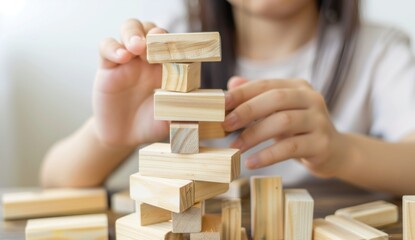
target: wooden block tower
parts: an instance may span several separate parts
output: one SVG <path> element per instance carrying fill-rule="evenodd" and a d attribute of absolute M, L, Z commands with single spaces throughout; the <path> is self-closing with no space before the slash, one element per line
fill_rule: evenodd
<path fill-rule="evenodd" d="M 116 230 L 117 239 L 182 239 L 184 235 L 190 235 L 190 239 L 220 239 L 223 234 L 222 227 L 230 225 L 223 222 L 227 219 L 216 215 L 209 215 L 204 213 L 204 200 L 214 197 L 227 191 L 230 183 L 240 175 L 240 152 L 236 149 L 224 149 L 200 147 L 199 122 L 223 122 L 225 117 L 225 98 L 223 90 L 211 89 L 199 89 L 201 85 L 201 62 L 216 61 L 221 61 L 221 51 L 220 36 L 216 31 L 208 33 L 162 34 L 147 35 L 147 58 L 149 63 L 157 63 L 162 64 L 162 88 L 155 91 L 154 100 L 154 116 L 156 120 L 165 120 L 170 121 L 170 144 L 162 143 L 155 143 L 144 148 L 139 151 L 139 172 L 130 176 L 130 197 L 136 201 L 136 213 L 117 219 Z M 240 218 L 231 228 L 238 233 L 229 233 L 229 235 L 241 236 Z M 234 211 L 240 211 L 240 202 L 236 201 L 239 206 L 233 207 Z"/>

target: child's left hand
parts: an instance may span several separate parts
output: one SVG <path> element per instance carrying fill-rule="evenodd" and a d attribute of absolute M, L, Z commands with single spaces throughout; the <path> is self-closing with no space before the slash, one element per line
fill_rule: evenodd
<path fill-rule="evenodd" d="M 232 77 L 228 84 L 229 91 L 226 95 L 226 110 L 233 110 L 226 116 L 224 127 L 226 131 L 234 131 L 242 128 L 246 128 L 237 139 L 230 146 L 238 148 L 243 152 L 266 140 L 273 139 L 277 142 L 271 146 L 260 151 L 249 157 L 246 164 L 250 168 L 260 168 L 292 158 L 300 159 L 315 175 L 322 177 L 329 177 L 334 176 L 340 164 L 338 156 L 343 150 L 342 134 L 338 133 L 331 121 L 324 99 L 320 94 L 313 90 L 309 83 L 303 80 L 289 79 L 249 81 L 239 77 Z"/>

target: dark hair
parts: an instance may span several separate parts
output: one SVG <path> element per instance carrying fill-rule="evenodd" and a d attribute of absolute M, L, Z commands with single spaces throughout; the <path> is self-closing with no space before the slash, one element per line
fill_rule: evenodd
<path fill-rule="evenodd" d="M 320 15 L 318 31 L 318 47 L 314 65 L 313 75 L 311 81 L 319 78 L 319 73 L 318 69 L 322 69 L 320 58 L 324 53 L 324 47 L 329 26 L 336 24 L 340 26 L 341 32 L 341 46 L 336 59 L 337 63 L 335 69 L 332 70 L 330 84 L 326 85 L 322 93 L 325 97 L 329 109 L 332 109 L 335 102 L 335 99 L 347 76 L 354 50 L 356 34 L 360 21 L 358 0 L 317 0 L 316 2 Z M 222 62 L 216 63 L 203 63 L 202 74 L 202 86 L 205 88 L 219 88 L 226 89 L 227 79 L 235 74 L 236 58 L 236 45 L 237 41 L 236 37 L 235 26 L 231 5 L 228 1 L 222 0 L 199 0 L 200 25 L 201 31 L 217 31 L 221 33 L 222 49 Z M 194 14 L 189 16 L 194 19 L 196 10 L 188 11 Z"/>

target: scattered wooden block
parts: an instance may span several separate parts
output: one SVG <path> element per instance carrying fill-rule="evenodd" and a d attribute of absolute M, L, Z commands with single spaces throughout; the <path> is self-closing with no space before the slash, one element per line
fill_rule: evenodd
<path fill-rule="evenodd" d="M 285 214 L 284 231 L 284 240 L 312 240 L 312 233 L 314 200 L 310 195 L 307 190 L 303 189 L 285 189 L 284 192 Z"/>
<path fill-rule="evenodd" d="M 284 236 L 283 227 L 283 205 L 282 182 L 281 177 L 277 176 L 273 177 L 258 177 L 251 177 L 251 217 L 252 235 L 254 240 L 266 239 L 283 240 Z"/>
<path fill-rule="evenodd" d="M 140 220 L 141 227 L 142 226 L 146 226 L 158 223 L 169 221 L 171 218 L 171 212 L 167 210 L 147 204 L 146 203 L 136 202 L 136 211 Z"/>
<path fill-rule="evenodd" d="M 402 201 L 402 207 L 403 213 L 402 211 L 403 225 L 403 240 L 415 240 L 415 196 L 411 196 L 407 195 L 408 196 L 403 196 Z"/>
<path fill-rule="evenodd" d="M 97 214 L 93 215 L 87 215 L 64 217 L 59 217 L 28 220 L 25 232 L 26 236 L 26 240 L 47 240 L 56 239 L 73 240 L 82 239 L 101 240 L 108 239 L 108 220 L 106 214 Z"/>
<path fill-rule="evenodd" d="M 170 144 L 172 153 L 187 154 L 194 154 L 199 153 L 199 133 L 198 129 L 199 125 L 197 122 L 170 122 Z"/>
<path fill-rule="evenodd" d="M 241 203 L 240 199 L 235 199 L 231 200 L 224 200 L 222 203 L 222 224 L 221 239 L 234 240 L 241 240 L 241 226 L 242 222 L 241 211 Z"/>
<path fill-rule="evenodd" d="M 103 211 L 107 209 L 107 199 L 105 190 L 101 189 L 48 189 L 42 191 L 34 192 L 7 193 L 2 196 L 3 208 L 3 219 L 16 219 L 42 217 L 56 216 L 59 215 L 68 215 L 98 212 Z"/>
<path fill-rule="evenodd" d="M 191 207 L 194 203 L 194 186 L 192 181 L 187 180 L 171 179 L 143 176 L 139 172 L 130 176 L 130 194 L 132 199 L 174 212 L 182 212 Z"/>
<path fill-rule="evenodd" d="M 398 208 L 396 205 L 383 201 L 377 201 L 354 206 L 340 209 L 335 212 L 335 215 L 340 215 L 350 217 L 366 224 L 373 227 L 380 227 L 394 223 L 398 222 Z"/>
<path fill-rule="evenodd" d="M 246 229 L 243 227 L 241 229 L 241 240 L 249 240 L 248 237 Z"/>
<path fill-rule="evenodd" d="M 183 238 L 182 234 L 172 233 L 172 226 L 171 222 L 167 222 L 159 223 L 147 226 L 141 226 L 140 219 L 135 212 L 131 214 L 118 219 L 116 222 L 116 239 L 119 240 L 145 239 L 158 240 L 182 240 Z"/>
<path fill-rule="evenodd" d="M 242 177 L 244 178 L 240 178 L 236 179 L 229 184 L 229 190 L 226 192 L 215 197 L 215 198 L 220 199 L 229 199 L 242 198 L 249 195 L 250 193 L 250 185 L 249 178 L 247 177 Z"/>
<path fill-rule="evenodd" d="M 171 213 L 171 214 L 173 229 L 172 231 L 175 233 L 190 233 L 201 232 L 202 226 L 202 218 L 203 210 L 204 206 L 199 202 L 187 210 L 182 213 Z"/>
<path fill-rule="evenodd" d="M 169 144 L 161 143 L 156 143 L 143 148 L 139 152 L 139 165 L 140 173 L 144 176 L 156 176 L 165 178 L 182 179 L 186 179 L 213 182 L 229 183 L 239 176 L 240 172 L 240 153 L 238 149 L 222 149 L 201 147 L 198 154 L 177 154 L 171 153 L 170 146 Z"/>
<path fill-rule="evenodd" d="M 212 198 L 218 195 L 226 192 L 229 188 L 230 184 L 226 183 L 204 182 L 206 181 L 194 181 L 195 197 L 195 202 L 198 202 Z"/>
<path fill-rule="evenodd" d="M 200 89 L 187 93 L 165 91 L 165 90 L 157 89 L 154 95 L 154 118 L 157 120 L 184 121 L 202 121 L 223 122 L 225 117 L 225 96 L 223 90 L 217 89 Z"/>
<path fill-rule="evenodd" d="M 221 51 L 220 36 L 218 32 L 207 32 L 203 33 L 188 33 L 166 34 L 149 34 L 146 36 L 147 42 L 147 59 L 149 63 L 181 62 L 204 62 L 221 61 Z"/>
<path fill-rule="evenodd" d="M 325 220 L 349 231 L 357 235 L 362 239 L 369 240 L 388 240 L 389 238 L 388 234 L 385 233 L 377 229 L 358 221 L 348 217 L 342 216 L 330 215 L 325 218 Z"/>
<path fill-rule="evenodd" d="M 200 140 L 204 140 L 218 138 L 222 138 L 226 137 L 229 133 L 224 130 L 222 126 L 222 123 L 224 122 L 199 122 L 199 136 Z"/>
<path fill-rule="evenodd" d="M 130 195 L 128 190 L 116 193 L 111 196 L 111 210 L 117 213 L 133 213 L 135 210 L 135 201 L 130 198 Z"/>
<path fill-rule="evenodd" d="M 200 61 L 195 63 L 164 63 L 162 66 L 162 89 L 167 91 L 188 92 L 200 88 L 201 82 L 201 65 Z"/>
<path fill-rule="evenodd" d="M 199 233 L 190 233 L 190 240 L 221 240 L 221 217 L 220 215 L 212 214 L 207 214 L 203 216 L 202 221 L 202 231 Z"/>
<path fill-rule="evenodd" d="M 313 222 L 313 240 L 361 240 L 363 239 L 359 236 L 345 229 L 327 221 L 323 219 L 315 219 Z"/>

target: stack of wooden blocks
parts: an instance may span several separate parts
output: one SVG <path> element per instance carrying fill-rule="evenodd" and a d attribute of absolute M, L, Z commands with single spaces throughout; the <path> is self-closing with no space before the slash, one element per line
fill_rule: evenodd
<path fill-rule="evenodd" d="M 241 208 L 239 200 L 223 202 L 223 215 L 210 215 L 204 213 L 204 200 L 212 198 L 227 191 L 230 183 L 240 175 L 240 152 L 236 149 L 224 149 L 199 147 L 199 122 L 223 122 L 225 115 L 225 98 L 223 90 L 215 90 L 199 89 L 201 84 L 201 62 L 221 60 L 221 50 L 220 37 L 218 33 L 189 33 L 187 34 L 161 34 L 147 35 L 147 58 L 149 63 L 162 63 L 162 88 L 157 90 L 154 95 L 154 116 L 156 120 L 165 120 L 170 121 L 170 144 L 162 143 L 155 143 L 143 148 L 139 152 L 139 172 L 130 176 L 130 197 L 136 201 L 136 212 L 116 220 L 116 231 L 117 239 L 182 239 L 187 236 L 194 240 L 199 239 L 220 239 L 222 234 L 222 239 L 240 239 L 241 229 Z M 233 236 L 235 231 L 239 238 Z"/>

